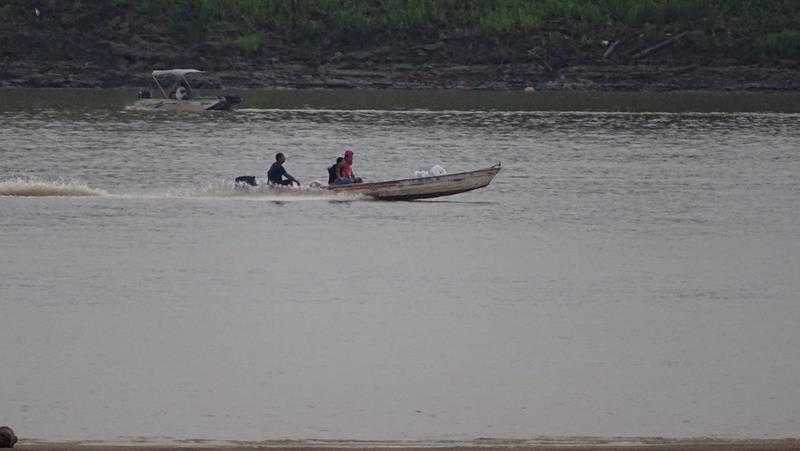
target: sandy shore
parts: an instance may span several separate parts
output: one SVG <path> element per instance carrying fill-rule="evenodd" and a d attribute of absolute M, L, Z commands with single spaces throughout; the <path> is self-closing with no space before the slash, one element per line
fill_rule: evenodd
<path fill-rule="evenodd" d="M 600 450 L 618 450 L 622 451 L 651 450 L 665 451 L 670 450 L 703 451 L 716 450 L 758 450 L 767 451 L 790 450 L 800 450 L 800 439 L 770 440 L 722 440 L 700 439 L 670 440 L 654 438 L 650 439 L 587 439 L 524 440 L 479 440 L 468 442 L 402 442 L 380 441 L 273 441 L 251 442 L 192 440 L 173 442 L 168 444 L 146 441 L 136 441 L 123 443 L 94 441 L 76 442 L 45 442 L 30 440 L 24 440 L 17 444 L 17 449 L 28 449 L 40 451 L 70 451 L 125 450 L 167 451 L 195 449 L 228 451 L 257 449 L 307 451 L 353 450 L 362 451 L 366 449 L 377 450 L 405 451 L 431 449 L 439 451 L 484 451 L 492 449 L 505 449 L 541 451 Z"/>

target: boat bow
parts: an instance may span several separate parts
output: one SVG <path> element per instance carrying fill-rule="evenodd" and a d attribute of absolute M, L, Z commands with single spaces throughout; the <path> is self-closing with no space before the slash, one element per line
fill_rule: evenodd
<path fill-rule="evenodd" d="M 339 193 L 346 193 L 361 194 L 382 200 L 410 200 L 432 198 L 462 193 L 485 187 L 490 184 L 493 179 L 501 169 L 501 164 L 499 163 L 488 168 L 473 171 L 437 176 L 397 180 L 379 182 L 343 185 L 333 185 L 328 187 L 329 190 Z"/>

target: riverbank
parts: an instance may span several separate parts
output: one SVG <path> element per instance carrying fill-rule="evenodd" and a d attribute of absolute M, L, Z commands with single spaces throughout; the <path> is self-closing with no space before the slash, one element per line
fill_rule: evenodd
<path fill-rule="evenodd" d="M 794 29 L 800 21 L 800 4 L 776 0 L 765 6 L 685 1 L 616 0 L 559 2 L 491 1 L 436 2 L 431 0 L 336 3 L 320 0 L 305 2 L 191 1 L 117 1 L 99 4 L 12 0 L 0 9 L 0 18 L 7 26 L 0 30 L 0 87 L 116 88 L 148 86 L 151 70 L 188 66 L 216 74 L 198 87 L 221 88 L 563 90 L 630 91 L 665 90 L 800 90 L 800 32 Z"/>
<path fill-rule="evenodd" d="M 402 63 L 396 64 L 356 65 L 347 63 L 316 66 L 297 63 L 276 63 L 265 67 L 248 67 L 237 70 L 221 69 L 197 81 L 197 87 L 218 89 L 255 88 L 328 89 L 398 89 L 419 90 L 442 89 L 481 90 L 574 91 L 667 91 L 690 90 L 737 91 L 755 90 L 768 91 L 800 91 L 800 69 L 785 67 L 738 66 L 664 65 L 577 65 L 564 68 L 556 74 L 548 74 L 535 64 L 475 65 L 429 64 L 421 67 Z M 100 67 L 96 65 L 65 62 L 44 65 L 26 62 L 12 62 L 5 67 L 0 87 L 67 88 L 138 88 L 151 86 L 150 71 L 143 68 L 129 69 Z"/>

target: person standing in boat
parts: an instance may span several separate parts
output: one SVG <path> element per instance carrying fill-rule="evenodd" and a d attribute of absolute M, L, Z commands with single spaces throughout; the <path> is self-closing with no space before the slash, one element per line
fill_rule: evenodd
<path fill-rule="evenodd" d="M 359 183 L 363 182 L 361 178 L 355 176 L 352 168 L 354 155 L 352 150 L 348 148 L 344 153 L 344 160 L 340 167 L 339 173 L 339 177 L 336 181 L 335 184 L 339 185 L 344 184 Z"/>
<path fill-rule="evenodd" d="M 286 186 L 296 182 L 299 187 L 300 186 L 300 182 L 288 173 L 283 166 L 283 164 L 286 160 L 285 156 L 280 152 L 275 155 L 276 161 L 271 166 L 267 172 L 267 177 L 270 184 Z"/>

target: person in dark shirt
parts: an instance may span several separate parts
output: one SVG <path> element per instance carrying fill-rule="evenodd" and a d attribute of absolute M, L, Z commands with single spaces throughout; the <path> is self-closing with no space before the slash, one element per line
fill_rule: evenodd
<path fill-rule="evenodd" d="M 270 184 L 283 185 L 290 185 L 295 182 L 300 187 L 300 182 L 288 173 L 283 166 L 283 164 L 286 160 L 285 156 L 281 153 L 277 153 L 275 157 L 276 161 L 271 166 L 267 172 L 267 177 Z"/>
<path fill-rule="evenodd" d="M 344 157 L 338 157 L 335 164 L 329 167 L 328 170 L 329 177 L 328 182 L 329 185 L 333 185 L 340 176 L 340 172 L 341 166 L 344 160 Z"/>

